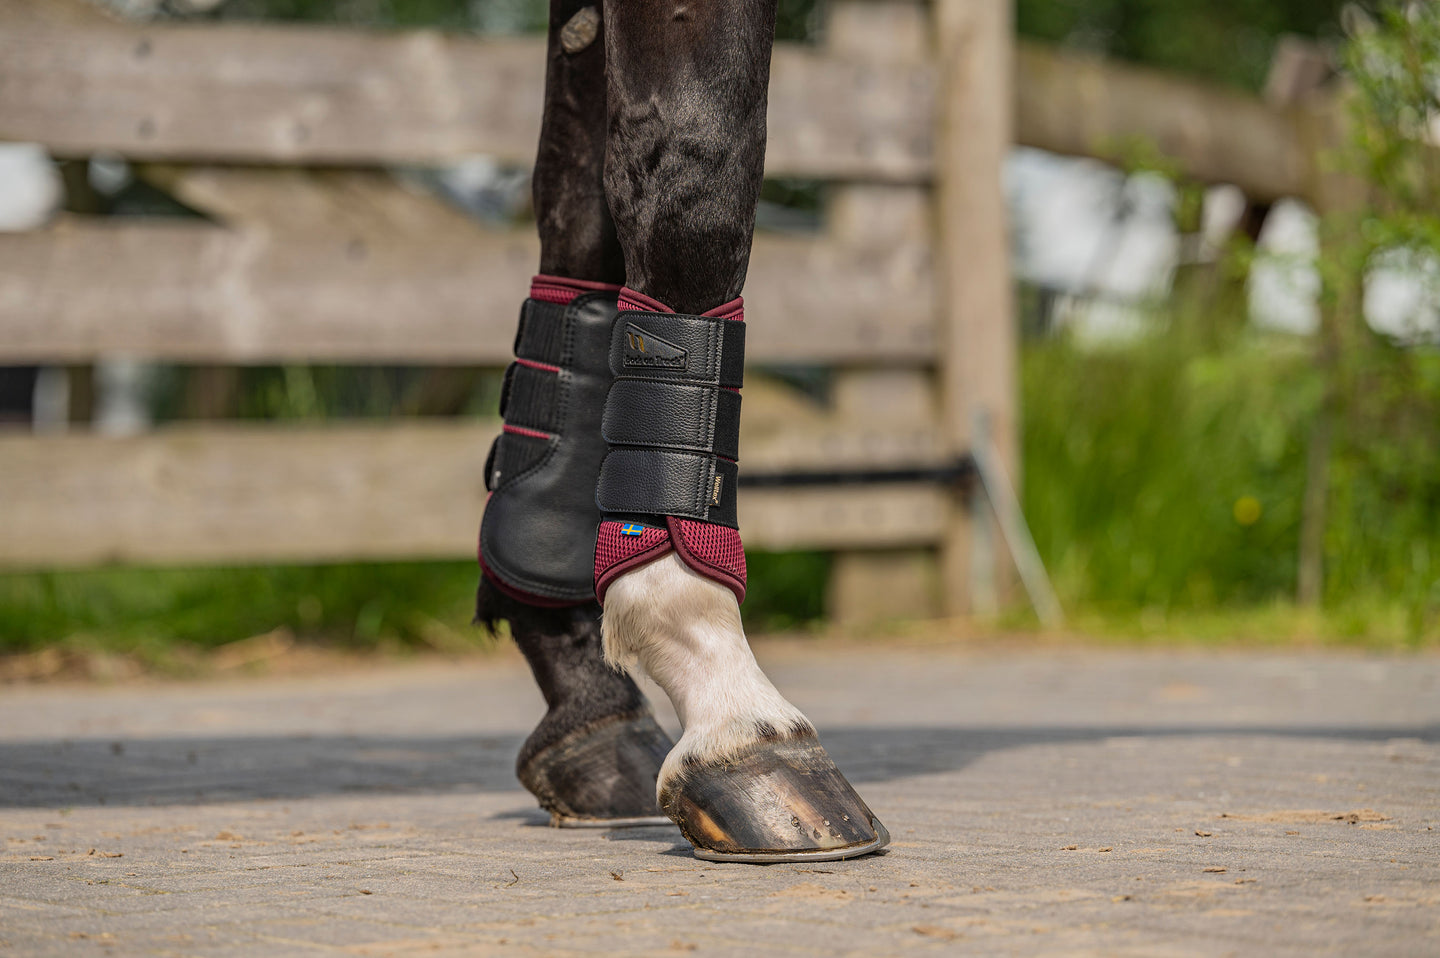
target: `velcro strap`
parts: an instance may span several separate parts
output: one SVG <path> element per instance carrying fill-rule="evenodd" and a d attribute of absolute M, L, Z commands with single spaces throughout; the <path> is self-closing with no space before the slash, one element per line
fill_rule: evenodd
<path fill-rule="evenodd" d="M 602 465 L 596 493 L 597 504 L 606 513 L 677 516 L 737 528 L 736 495 L 738 468 L 735 463 L 709 455 L 644 448 L 615 448 L 608 453 Z"/>
<path fill-rule="evenodd" d="M 714 454 L 733 460 L 738 458 L 741 397 L 738 392 L 712 386 L 644 380 L 621 379 L 615 382 L 607 398 L 602 429 L 603 438 L 612 445 L 636 445 Z"/>
<path fill-rule="evenodd" d="M 558 429 L 557 412 L 560 377 L 557 372 L 533 368 L 520 363 L 512 363 L 506 370 L 502 387 L 501 404 L 501 415 L 507 424 L 550 432 Z"/>
<path fill-rule="evenodd" d="M 616 319 L 611 347 L 611 371 L 615 376 L 678 380 L 740 389 L 743 378 L 745 327 L 744 322 L 714 317 L 623 310 Z"/>
<path fill-rule="evenodd" d="M 566 330 L 565 317 L 567 306 L 528 299 L 522 305 L 513 351 L 516 357 L 556 365 L 565 365 Z"/>

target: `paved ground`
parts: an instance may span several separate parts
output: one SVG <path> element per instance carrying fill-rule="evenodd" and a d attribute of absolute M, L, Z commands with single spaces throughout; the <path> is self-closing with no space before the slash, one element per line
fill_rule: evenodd
<path fill-rule="evenodd" d="M 0 688 L 0 955 L 575 954 L 898 954 L 916 952 L 1040 955 L 1440 954 L 1440 658 L 1071 651 L 890 650 L 817 644 L 764 645 L 760 655 L 780 685 L 817 721 L 831 750 L 896 837 L 888 854 L 848 863 L 759 867 L 699 863 L 671 827 L 589 833 L 549 829 L 511 777 L 513 753 L 543 707 L 517 657 L 403 666 L 326 678 L 108 687 Z"/>

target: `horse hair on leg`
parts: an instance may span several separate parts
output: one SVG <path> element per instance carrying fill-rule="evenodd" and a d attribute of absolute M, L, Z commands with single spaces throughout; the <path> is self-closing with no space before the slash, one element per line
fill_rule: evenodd
<path fill-rule="evenodd" d="M 604 518 L 597 540 L 596 592 L 605 609 L 602 621 L 605 652 L 611 662 L 644 669 L 671 698 L 685 730 L 659 773 L 657 798 L 702 859 L 757 862 L 827 860 L 867 854 L 888 843 L 888 835 L 823 750 L 809 721 L 777 691 L 756 663 L 743 631 L 738 604 L 746 582 L 735 515 L 735 487 L 743 331 L 742 292 L 763 171 L 769 67 L 776 0 L 608 0 L 606 5 L 609 130 L 604 174 L 607 196 L 625 258 L 626 278 L 611 349 L 612 386 L 605 406 L 605 436 L 610 445 L 596 490 Z"/>
<path fill-rule="evenodd" d="M 605 25 L 598 0 L 550 0 L 545 95 L 539 144 L 532 176 L 532 198 L 541 245 L 540 274 L 619 285 L 625 280 L 623 255 L 606 198 L 603 181 L 607 120 Z"/>

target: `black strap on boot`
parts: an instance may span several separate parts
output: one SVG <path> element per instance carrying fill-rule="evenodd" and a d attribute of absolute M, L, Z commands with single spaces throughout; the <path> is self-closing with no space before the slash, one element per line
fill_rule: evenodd
<path fill-rule="evenodd" d="M 615 378 L 604 406 L 603 435 L 610 448 L 602 463 L 595 499 L 607 519 L 639 518 L 657 522 L 667 515 L 737 528 L 738 442 L 743 371 L 745 323 L 725 318 L 623 310 L 616 318 L 609 351 L 610 369 Z"/>
<path fill-rule="evenodd" d="M 480 555 L 487 572 L 519 597 L 557 605 L 593 600 L 593 542 L 600 517 L 593 490 L 607 446 L 601 436 L 601 417 L 612 378 L 609 364 L 610 342 L 617 310 L 615 292 L 581 294 L 566 306 L 528 299 L 523 304 L 514 350 L 517 360 L 507 368 L 501 395 L 501 413 L 506 425 L 491 450 L 485 468 L 486 487 L 491 491 L 480 532 Z"/>

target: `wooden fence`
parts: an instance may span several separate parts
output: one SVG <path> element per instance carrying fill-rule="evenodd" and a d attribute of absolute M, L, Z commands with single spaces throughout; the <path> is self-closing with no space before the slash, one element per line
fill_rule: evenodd
<path fill-rule="evenodd" d="M 0 236 L 0 362 L 81 363 L 118 355 L 207 364 L 323 362 L 503 365 L 508 359 L 516 309 L 538 257 L 532 234 L 488 232 L 429 196 L 409 191 L 374 166 L 438 162 L 477 152 L 528 164 L 538 133 L 544 41 L 271 26 L 126 24 L 104 20 L 70 0 L 0 0 L 0 139 L 37 141 L 61 158 L 118 152 L 214 223 L 66 216 L 41 231 Z M 1015 339 L 1001 173 L 1011 141 L 1089 155 L 1129 136 L 1143 135 L 1199 179 L 1236 182 L 1260 200 L 1313 191 L 1312 126 L 1301 114 L 1154 74 L 1013 44 L 1009 0 L 835 0 L 820 48 L 780 44 L 774 52 L 767 173 L 832 181 L 822 234 L 757 236 L 746 294 L 752 362 L 825 364 L 836 369 L 833 407 L 819 411 L 769 388 L 747 389 L 741 460 L 747 473 L 942 467 L 964 457 L 982 415 L 1003 464 L 1018 482 Z M 0 436 L 0 566 L 31 567 L 96 563 L 243 562 L 472 555 L 483 496 L 482 462 L 498 422 L 414 420 L 380 425 L 176 426 L 133 438 Z M 842 616 L 965 610 L 987 603 L 1003 567 L 988 518 L 965 489 L 932 482 L 746 489 L 740 501 L 749 547 L 837 549 L 833 611 Z"/>

